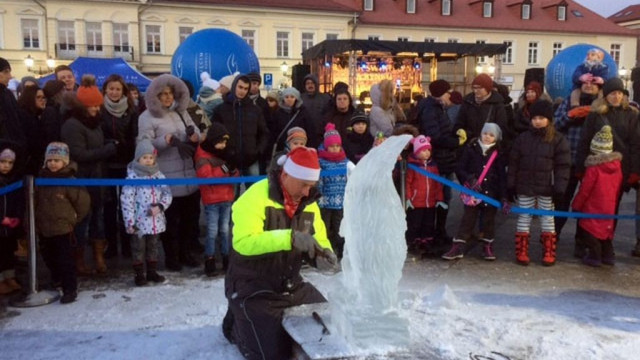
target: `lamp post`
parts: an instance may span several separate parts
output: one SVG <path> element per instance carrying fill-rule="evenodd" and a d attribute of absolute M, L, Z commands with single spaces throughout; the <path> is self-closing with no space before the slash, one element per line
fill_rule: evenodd
<path fill-rule="evenodd" d="M 628 85 L 629 75 L 629 71 L 623 66 L 618 72 L 619 77 L 623 80 L 625 89 L 627 89 Z"/>
<path fill-rule="evenodd" d="M 281 82 L 281 88 L 287 87 L 288 85 L 288 73 L 289 65 L 285 62 L 287 61 L 283 61 L 283 62 L 280 66 L 281 71 L 284 78 L 283 82 Z"/>
<path fill-rule="evenodd" d="M 46 63 L 47 66 L 46 69 L 42 69 L 42 67 L 38 65 L 38 70 L 34 69 L 35 59 L 30 56 L 32 55 L 28 54 L 28 56 L 24 59 L 24 63 L 27 68 L 27 71 L 40 75 L 46 74 L 52 72 L 55 67 L 55 60 L 50 56 L 47 58 Z"/>

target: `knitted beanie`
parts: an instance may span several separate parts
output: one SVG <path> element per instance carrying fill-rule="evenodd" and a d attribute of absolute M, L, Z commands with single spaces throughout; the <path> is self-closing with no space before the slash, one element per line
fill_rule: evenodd
<path fill-rule="evenodd" d="M 546 100 L 539 100 L 532 104 L 529 110 L 531 118 L 537 116 L 541 116 L 548 119 L 550 123 L 553 122 L 553 116 L 554 112 L 552 103 Z"/>
<path fill-rule="evenodd" d="M 283 171 L 287 174 L 297 179 L 307 181 L 318 181 L 320 174 L 320 166 L 317 153 L 315 149 L 303 147 L 298 147 L 287 154 L 283 167 Z"/>
<path fill-rule="evenodd" d="M 367 124 L 369 123 L 369 120 L 367 115 L 363 112 L 355 112 L 352 116 L 350 120 L 350 126 L 352 126 L 357 123 L 360 122 Z"/>
<path fill-rule="evenodd" d="M 82 82 L 76 93 L 77 99 L 86 107 L 99 106 L 103 104 L 104 98 L 102 94 L 98 88 L 95 84 L 95 77 L 92 75 L 84 75 L 82 78 Z"/>
<path fill-rule="evenodd" d="M 485 74 L 480 74 L 476 76 L 472 82 L 472 86 L 479 86 L 483 88 L 488 92 L 489 92 L 490 94 L 493 89 L 493 81 L 489 75 Z"/>
<path fill-rule="evenodd" d="M 451 92 L 451 95 L 450 100 L 452 103 L 457 105 L 462 104 L 463 100 L 463 97 L 461 93 L 455 90 Z"/>
<path fill-rule="evenodd" d="M 418 136 L 411 140 L 413 147 L 413 154 L 417 156 L 419 153 L 426 149 L 431 150 L 432 146 L 430 142 L 430 137 L 426 137 L 423 135 L 418 135 Z"/>
<path fill-rule="evenodd" d="M 613 136 L 611 127 L 608 125 L 604 125 L 593 137 L 590 144 L 590 150 L 595 154 L 605 154 L 613 152 Z"/>
<path fill-rule="evenodd" d="M 278 102 L 280 101 L 280 94 L 279 90 L 275 89 L 270 91 L 269 91 L 266 97 L 266 99 L 272 99 Z"/>
<path fill-rule="evenodd" d="M 259 73 L 255 72 L 251 72 L 246 75 L 252 83 L 253 82 L 257 82 L 261 84 L 262 83 L 262 79 Z"/>
<path fill-rule="evenodd" d="M 210 74 L 207 72 L 203 72 L 200 74 L 200 78 L 202 83 L 202 87 L 205 87 L 209 88 L 214 91 L 217 90 L 220 85 L 221 84 L 217 81 L 211 78 Z M 200 93 L 202 96 L 202 88 L 200 89 Z"/>
<path fill-rule="evenodd" d="M 289 95 L 289 96 L 293 96 L 299 101 L 301 101 L 301 97 L 300 93 L 296 88 L 292 87 L 288 87 L 282 90 L 282 98 Z"/>
<path fill-rule="evenodd" d="M 493 134 L 496 140 L 496 141 L 500 141 L 502 137 L 502 133 L 501 129 L 499 125 L 495 123 L 485 123 L 481 131 L 481 135 L 483 133 L 489 133 Z"/>
<path fill-rule="evenodd" d="M 325 127 L 324 140 L 323 144 L 326 151 L 330 146 L 335 145 L 342 145 L 341 137 L 340 136 L 339 132 L 335 129 L 335 125 L 332 123 L 328 123 Z"/>
<path fill-rule="evenodd" d="M 228 89 L 231 89 L 232 86 L 236 76 L 240 74 L 237 71 L 236 73 L 223 77 L 219 80 L 219 84 L 222 86 L 224 86 Z"/>
<path fill-rule="evenodd" d="M 213 122 L 209 128 L 208 128 L 205 140 L 206 141 L 210 142 L 211 145 L 214 145 L 220 142 L 226 138 L 227 140 L 230 138 L 229 133 L 225 126 L 222 124 L 217 122 Z"/>
<path fill-rule="evenodd" d="M 6 148 L 0 152 L 0 160 L 8 160 L 15 161 L 16 157 L 16 156 L 15 152 L 11 149 L 10 148 Z"/>
<path fill-rule="evenodd" d="M 291 127 L 287 132 L 287 137 L 286 142 L 288 143 L 294 139 L 298 139 L 303 140 L 306 145 L 308 138 L 306 132 L 303 128 L 299 127 Z"/>
<path fill-rule="evenodd" d="M 451 88 L 450 84 L 445 80 L 440 79 L 434 81 L 429 84 L 429 91 L 432 96 L 438 98 L 448 92 Z"/>
<path fill-rule="evenodd" d="M 613 78 L 609 79 L 604 83 L 604 84 L 602 88 L 603 92 L 603 96 L 605 96 L 605 97 L 609 94 L 614 91 L 619 91 L 623 92 L 625 89 L 624 90 L 624 85 L 621 79 L 616 77 Z"/>
<path fill-rule="evenodd" d="M 143 155 L 150 154 L 157 155 L 157 152 L 155 148 L 149 139 L 144 139 L 139 142 L 138 143 L 135 150 L 135 161 L 139 161 L 139 160 Z"/>
<path fill-rule="evenodd" d="M 45 153 L 45 166 L 47 161 L 48 160 L 53 159 L 57 159 L 62 160 L 65 165 L 68 165 L 70 160 L 69 155 L 69 148 L 67 144 L 62 142 L 52 142 L 48 144 Z"/>

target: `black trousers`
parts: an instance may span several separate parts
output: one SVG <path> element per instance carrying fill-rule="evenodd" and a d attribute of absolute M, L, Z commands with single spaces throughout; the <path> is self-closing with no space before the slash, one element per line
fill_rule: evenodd
<path fill-rule="evenodd" d="M 419 208 L 409 209 L 406 214 L 407 227 L 406 240 L 410 243 L 417 238 L 431 238 L 435 237 L 435 225 L 436 207 L 428 208 Z"/>
<path fill-rule="evenodd" d="M 555 204 L 555 210 L 560 211 L 569 211 L 572 199 L 577 188 L 580 182 L 575 173 L 575 167 L 572 166 L 570 170 L 570 176 L 568 184 L 562 200 L 559 204 Z M 560 235 L 562 230 L 568 219 L 567 217 L 554 217 L 555 229 L 557 235 L 558 233 L 558 239 Z M 576 226 L 576 234 L 578 231 L 578 226 Z"/>
<path fill-rule="evenodd" d="M 464 206 L 464 210 L 461 222 L 458 231 L 456 235 L 456 239 L 468 241 L 471 237 L 474 229 L 479 217 L 480 217 L 480 224 L 483 234 L 483 238 L 489 240 L 493 240 L 495 236 L 495 218 L 498 208 L 488 205 L 481 204 L 477 206 Z"/>
<path fill-rule="evenodd" d="M 344 238 L 339 235 L 340 226 L 343 218 L 343 209 L 330 209 L 320 208 L 322 220 L 324 221 L 327 230 L 327 234 L 335 254 L 340 260 L 343 256 L 344 244 Z"/>
<path fill-rule="evenodd" d="M 40 236 L 40 244 L 41 254 L 45 262 L 51 273 L 52 282 L 60 282 L 65 293 L 75 291 L 77 291 L 77 280 L 76 269 L 72 252 L 73 233 L 66 234 L 50 237 Z"/>
<path fill-rule="evenodd" d="M 233 316 L 233 336 L 238 348 L 244 357 L 251 360 L 258 359 L 290 359 L 293 341 L 282 325 L 283 314 L 285 309 L 297 305 L 326 302 L 324 296 L 312 285 L 308 283 L 301 283 L 297 288 L 289 293 L 281 294 L 269 291 L 262 290 L 243 298 L 237 298 L 229 300 L 229 310 Z"/>
<path fill-rule="evenodd" d="M 198 239 L 198 226 L 200 210 L 200 192 L 197 191 L 192 194 L 181 197 L 174 197 L 169 208 L 165 210 L 165 214 L 167 222 L 165 232 L 161 234 L 161 238 L 165 255 L 165 264 L 178 264 L 181 257 L 190 256 L 191 246 L 192 241 Z"/>
<path fill-rule="evenodd" d="M 109 246 L 114 248 L 117 254 L 117 247 L 118 239 L 119 237 L 123 253 L 125 248 L 131 246 L 127 243 L 131 242 L 125 229 L 120 206 L 120 187 L 114 186 L 105 187 L 104 208 L 104 214 L 105 236 L 108 242 Z M 107 178 L 126 179 L 126 169 L 108 169 Z"/>
<path fill-rule="evenodd" d="M 5 237 L 0 237 L 0 272 L 7 270 L 15 269 L 16 262 L 14 253 L 17 249 L 17 236 L 12 235 Z"/>

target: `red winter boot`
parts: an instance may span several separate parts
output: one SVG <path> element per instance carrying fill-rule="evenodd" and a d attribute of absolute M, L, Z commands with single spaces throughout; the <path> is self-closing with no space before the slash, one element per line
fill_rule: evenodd
<path fill-rule="evenodd" d="M 542 263 L 545 266 L 551 266 L 555 264 L 556 258 L 556 247 L 557 237 L 556 233 L 545 232 L 541 234 L 541 241 L 543 245 L 543 250 L 544 248 Z"/>
<path fill-rule="evenodd" d="M 515 236 L 516 250 L 516 259 L 518 263 L 525 266 L 529 264 L 530 260 L 528 255 L 528 251 L 530 236 L 530 234 L 525 232 L 517 232 Z"/>

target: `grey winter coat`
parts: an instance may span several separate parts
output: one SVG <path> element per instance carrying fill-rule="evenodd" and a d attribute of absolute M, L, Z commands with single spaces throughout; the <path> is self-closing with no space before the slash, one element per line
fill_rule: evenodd
<path fill-rule="evenodd" d="M 161 204 L 165 211 L 170 205 L 172 200 L 171 191 L 167 185 L 154 185 L 152 186 L 123 186 L 120 198 L 124 224 L 125 228 L 135 227 L 137 236 L 148 235 L 156 235 L 166 231 L 166 220 L 164 211 L 155 216 L 148 213 L 151 204 Z M 150 176 L 138 176 L 133 169 L 130 163 L 127 168 L 127 179 L 163 179 L 166 177 L 159 171 Z"/>
<path fill-rule="evenodd" d="M 168 178 L 192 178 L 196 176 L 193 159 L 182 159 L 177 147 L 169 145 L 165 139 L 165 135 L 170 134 L 183 142 L 187 140 L 185 123 L 194 127 L 195 133 L 200 134 L 199 130 L 186 111 L 190 101 L 189 92 L 185 84 L 179 78 L 165 74 L 154 79 L 148 88 L 145 97 L 147 110 L 140 115 L 139 120 L 138 141 L 146 138 L 150 140 L 158 152 L 157 161 L 161 172 Z M 199 190 L 197 185 L 178 185 L 170 187 L 173 197 L 185 197 Z M 166 85 L 172 87 L 175 101 L 171 108 L 163 107 L 158 97 Z"/>
<path fill-rule="evenodd" d="M 370 97 L 373 105 L 369 114 L 370 126 L 369 132 L 375 137 L 378 132 L 383 132 L 385 137 L 393 136 L 393 131 L 396 121 L 394 112 L 392 107 L 386 110 L 381 108 L 382 94 L 378 84 L 374 84 L 370 90 Z"/>

